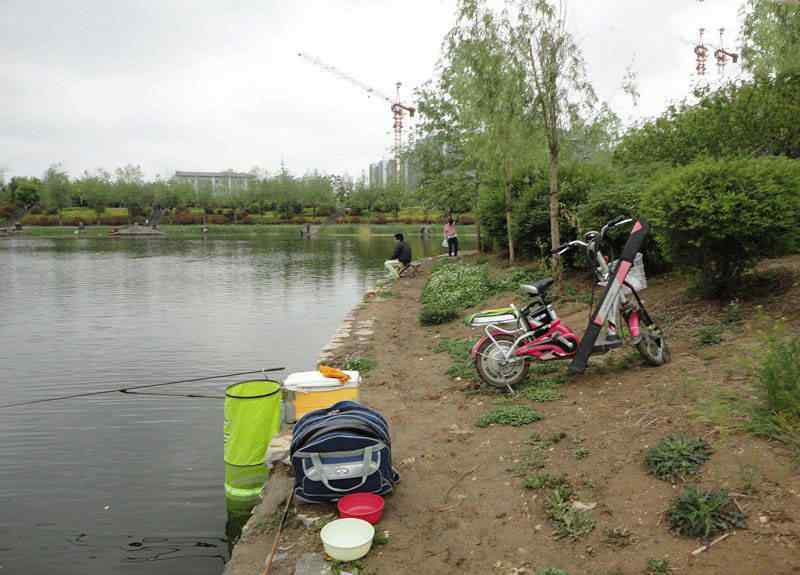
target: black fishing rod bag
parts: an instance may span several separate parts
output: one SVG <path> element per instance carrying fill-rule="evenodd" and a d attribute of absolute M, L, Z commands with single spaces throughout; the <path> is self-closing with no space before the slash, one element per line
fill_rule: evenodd
<path fill-rule="evenodd" d="M 304 502 L 334 502 L 348 493 L 369 492 L 382 495 L 391 492 L 394 486 L 400 479 L 391 462 L 391 442 L 388 424 L 380 413 L 353 401 L 341 401 L 328 408 L 309 412 L 298 421 L 294 428 L 290 454 L 295 476 L 295 497 Z"/>

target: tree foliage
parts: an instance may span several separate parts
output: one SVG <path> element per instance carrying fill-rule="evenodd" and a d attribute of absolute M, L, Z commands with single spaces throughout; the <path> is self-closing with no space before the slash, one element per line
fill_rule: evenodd
<path fill-rule="evenodd" d="M 579 123 L 585 109 L 591 109 L 596 99 L 593 89 L 587 78 L 582 54 L 566 27 L 566 8 L 563 2 L 556 5 L 547 0 L 518 0 L 513 20 L 507 15 L 507 25 L 524 68 L 534 108 L 538 113 L 537 121 L 542 125 L 548 151 L 549 215 L 551 247 L 555 248 L 561 243 L 559 205 L 559 169 L 562 135 L 573 124 Z"/>
<path fill-rule="evenodd" d="M 509 260 L 514 261 L 514 242 L 511 234 L 513 194 L 512 183 L 515 172 L 531 160 L 532 121 L 523 65 L 513 47 L 508 28 L 502 20 L 480 0 L 462 0 L 459 4 L 456 24 L 447 37 L 445 43 L 444 64 L 441 71 L 441 87 L 453 110 L 463 131 L 462 148 L 469 161 L 485 174 L 487 181 L 497 182 L 502 186 L 508 239 Z"/>
<path fill-rule="evenodd" d="M 778 76 L 789 73 L 800 74 L 800 5 L 772 0 L 747 0 L 744 9 L 744 20 L 741 34 L 743 43 L 742 54 L 744 67 L 756 76 Z"/>
<path fill-rule="evenodd" d="M 784 155 L 794 158 L 800 158 L 800 92 L 800 74 L 769 78 L 763 78 L 749 82 L 730 83 L 712 92 L 700 93 L 698 102 L 669 106 L 661 116 L 626 134 L 614 152 L 615 159 L 624 165 L 638 165 L 659 162 L 675 165 L 685 165 L 700 157 L 724 157 L 742 155 Z"/>

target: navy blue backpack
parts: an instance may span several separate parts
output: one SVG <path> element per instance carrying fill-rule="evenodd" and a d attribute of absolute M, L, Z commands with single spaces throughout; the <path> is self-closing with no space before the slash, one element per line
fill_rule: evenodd
<path fill-rule="evenodd" d="M 348 493 L 369 492 L 382 495 L 391 492 L 395 483 L 399 481 L 399 475 L 391 465 L 391 443 L 388 424 L 380 413 L 353 401 L 341 401 L 326 409 L 312 411 L 301 418 L 295 426 L 290 452 L 295 475 L 295 497 L 304 502 L 334 502 Z"/>

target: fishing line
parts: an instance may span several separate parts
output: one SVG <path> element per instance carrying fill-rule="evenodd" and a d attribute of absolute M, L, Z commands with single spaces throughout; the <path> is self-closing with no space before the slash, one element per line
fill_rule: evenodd
<path fill-rule="evenodd" d="M 279 368 L 270 368 L 250 371 L 246 371 L 220 375 L 192 378 L 159 383 L 124 387 L 98 391 L 80 393 L 68 395 L 31 400 L 0 405 L 0 409 L 30 405 L 40 403 L 44 403 L 79 398 L 96 396 L 114 393 L 129 393 L 133 390 L 146 389 L 156 387 L 185 383 L 190 383 L 237 376 L 281 371 L 285 370 L 284 366 Z"/>
<path fill-rule="evenodd" d="M 120 392 L 127 395 L 157 396 L 175 397 L 190 398 L 202 398 L 221 399 L 225 399 L 225 396 L 216 396 L 196 394 L 180 394 L 176 393 L 154 392 L 141 392 L 135 391 L 121 390 Z"/>

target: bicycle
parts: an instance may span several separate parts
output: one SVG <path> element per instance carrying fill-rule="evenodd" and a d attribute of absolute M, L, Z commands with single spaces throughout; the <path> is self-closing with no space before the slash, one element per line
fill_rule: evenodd
<path fill-rule="evenodd" d="M 648 364 L 656 367 L 669 362 L 671 355 L 665 337 L 645 308 L 639 294 L 647 285 L 642 255 L 639 251 L 649 228 L 644 220 L 636 221 L 620 258 L 610 264 L 601 249 L 609 231 L 630 223 L 634 220 L 620 216 L 610 221 L 599 231 L 585 233 L 584 241 L 576 240 L 563 244 L 551 252 L 556 258 L 578 248 L 584 249 L 594 270 L 596 285 L 605 289 L 602 299 L 592 315 L 583 338 L 579 337 L 561 321 L 547 297 L 547 292 L 554 282 L 552 277 L 519 286 L 534 299 L 520 310 L 513 304 L 506 308 L 478 312 L 468 319 L 472 327 L 484 327 L 484 335 L 472 346 L 471 355 L 481 380 L 493 387 L 511 389 L 526 378 L 530 362 L 572 359 L 570 373 L 581 373 L 586 367 L 590 354 L 604 353 L 624 345 L 626 339 L 633 345 Z M 629 337 L 621 336 L 620 315 L 626 324 Z M 608 331 L 599 343 L 597 339 L 604 325 Z"/>

